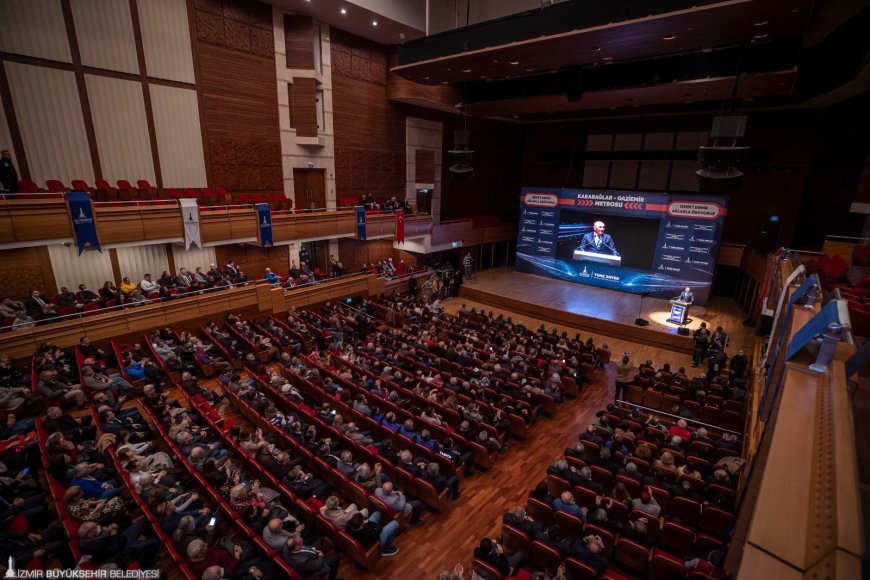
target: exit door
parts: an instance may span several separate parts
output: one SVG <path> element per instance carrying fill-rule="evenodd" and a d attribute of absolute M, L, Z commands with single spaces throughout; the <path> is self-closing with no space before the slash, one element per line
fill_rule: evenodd
<path fill-rule="evenodd" d="M 294 182 L 294 192 L 297 209 L 308 210 L 324 209 L 326 205 L 325 182 L 325 169 L 314 169 L 294 168 L 293 172 Z"/>

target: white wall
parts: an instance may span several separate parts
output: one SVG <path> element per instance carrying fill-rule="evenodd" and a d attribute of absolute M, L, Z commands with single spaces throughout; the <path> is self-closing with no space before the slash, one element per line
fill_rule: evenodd
<path fill-rule="evenodd" d="M 63 62 L 71 62 L 71 54 L 60 0 L 28 0 L 24 1 L 0 0 L 0 50 L 7 52 Z"/>
<path fill-rule="evenodd" d="M 117 252 L 121 277 L 129 276 L 132 281 L 138 284 L 143 278 L 145 273 L 151 273 L 154 279 L 159 278 L 164 270 L 169 270 L 169 265 L 165 244 L 150 245 L 118 248 Z"/>
<path fill-rule="evenodd" d="M 147 179 L 152 185 L 156 183 L 156 178 L 146 117 L 142 83 L 93 75 L 85 75 L 103 177 L 112 184 L 121 179 L 126 179 L 133 183 L 140 179 Z"/>
<path fill-rule="evenodd" d="M 192 90 L 150 84 L 151 97 L 159 156 L 159 160 L 164 187 L 207 187 L 207 182 L 200 119 L 196 91 Z"/>
<path fill-rule="evenodd" d="M 86 66 L 137 74 L 139 70 L 129 3 L 115 0 L 71 0 L 71 7 L 82 64 Z"/>
<path fill-rule="evenodd" d="M 68 185 L 72 179 L 83 179 L 90 183 L 95 180 L 79 96 L 73 72 L 6 61 L 5 65 L 17 118 L 22 137 L 32 179 L 41 185 L 48 179 L 59 179 Z"/>
<path fill-rule="evenodd" d="M 208 247 L 200 249 L 195 246 L 191 246 L 189 250 L 185 251 L 183 246 L 172 244 L 172 249 L 174 262 L 176 269 L 175 273 L 183 267 L 187 268 L 190 271 L 194 271 L 197 267 L 201 267 L 205 270 L 209 270 L 209 263 L 216 263 L 215 247 Z M 224 266 L 220 265 L 221 269 Z"/>
<path fill-rule="evenodd" d="M 190 83 L 195 83 L 191 42 L 186 0 L 139 0 L 137 4 L 142 35 L 146 69 L 148 76 Z"/>
<path fill-rule="evenodd" d="M 47 247 L 55 279 L 57 283 L 56 292 L 65 285 L 73 292 L 78 292 L 78 286 L 83 283 L 87 284 L 90 289 L 97 292 L 107 279 L 116 283 L 114 276 L 108 249 L 102 252 L 87 250 L 79 254 L 77 246 L 74 242 L 73 244 L 52 244 Z"/>

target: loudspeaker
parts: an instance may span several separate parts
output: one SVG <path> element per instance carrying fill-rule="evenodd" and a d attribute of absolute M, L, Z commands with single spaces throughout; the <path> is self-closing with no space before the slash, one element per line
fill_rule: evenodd
<path fill-rule="evenodd" d="M 639 326 L 645 326 L 649 325 L 649 321 L 641 318 L 637 318 L 634 323 Z"/>
<path fill-rule="evenodd" d="M 689 327 L 682 326 L 678 328 L 677 332 L 679 335 L 688 336 L 690 333 Z"/>
<path fill-rule="evenodd" d="M 568 80 L 566 90 L 566 97 L 569 102 L 576 102 L 581 100 L 584 92 L 583 72 L 582 69 L 577 68 L 568 70 Z"/>

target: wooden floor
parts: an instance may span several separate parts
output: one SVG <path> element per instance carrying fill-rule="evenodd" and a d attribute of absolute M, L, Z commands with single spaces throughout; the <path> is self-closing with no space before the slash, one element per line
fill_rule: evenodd
<path fill-rule="evenodd" d="M 560 406 L 555 417 L 543 420 L 534 426 L 531 437 L 526 441 L 513 443 L 509 452 L 488 472 L 463 480 L 461 486 L 462 497 L 451 505 L 446 513 L 425 515 L 426 525 L 404 531 L 395 541 L 401 552 L 395 556 L 382 559 L 372 573 L 361 572 L 345 559 L 339 576 L 358 579 L 393 578 L 421 579 L 434 578 L 442 569 L 452 570 L 456 563 L 462 563 L 469 578 L 472 551 L 483 537 L 497 537 L 500 533 L 502 515 L 514 507 L 525 504 L 529 492 L 544 477 L 547 467 L 560 457 L 564 448 L 575 443 L 579 435 L 594 418 L 595 413 L 612 400 L 615 370 L 610 366 L 598 372 L 595 383 L 584 389 L 578 399 L 569 400 Z M 636 362 L 651 359 L 657 366 L 665 362 L 689 368 L 691 357 L 685 353 L 667 352 L 649 346 L 592 334 L 598 343 L 608 340 L 614 352 L 631 351 Z M 735 347 L 730 352 L 736 352 L 736 345 L 748 346 L 753 344 L 752 329 L 742 328 L 739 308 L 716 299 L 706 313 L 732 333 Z M 444 303 L 445 312 L 456 313 L 463 302 L 469 307 L 492 307 L 462 299 L 451 299 Z M 571 335 L 580 330 L 547 322 L 547 327 L 570 331 Z M 533 318 L 519 317 L 528 325 L 544 322 Z M 584 340 L 591 333 L 580 331 Z M 516 313 L 502 311 L 516 318 Z M 636 314 L 636 305 L 630 322 Z"/>
<path fill-rule="evenodd" d="M 677 326 L 666 321 L 670 313 L 670 304 L 668 300 L 648 297 L 642 300 L 638 295 L 516 272 L 507 268 L 497 268 L 476 273 L 471 281 L 464 284 L 463 291 L 467 288 L 472 299 L 498 306 L 497 300 L 486 299 L 486 294 L 504 298 L 506 302 L 523 303 L 518 317 L 527 322 L 527 313 L 539 311 L 548 327 L 567 320 L 581 330 L 587 325 L 594 335 L 599 329 L 610 338 L 635 336 L 633 342 L 646 342 L 666 348 L 686 351 L 685 344 L 691 345 L 691 338 L 677 337 Z M 730 353 L 754 344 L 754 329 L 742 326 L 745 314 L 733 300 L 712 296 L 707 306 L 691 306 L 688 327 L 692 332 L 704 321 L 711 330 L 720 325 L 730 334 Z M 649 326 L 639 327 L 634 324 L 636 317 L 650 321 Z M 644 334 L 665 335 L 657 340 L 645 341 Z"/>

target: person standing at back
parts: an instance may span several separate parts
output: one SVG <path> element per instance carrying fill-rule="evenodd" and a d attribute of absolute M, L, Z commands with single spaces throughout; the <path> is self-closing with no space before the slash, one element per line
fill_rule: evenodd
<path fill-rule="evenodd" d="M 19 191 L 18 180 L 18 175 L 9 150 L 4 149 L 0 154 L 0 184 L 2 184 L 3 191 L 10 193 L 14 193 Z"/>

